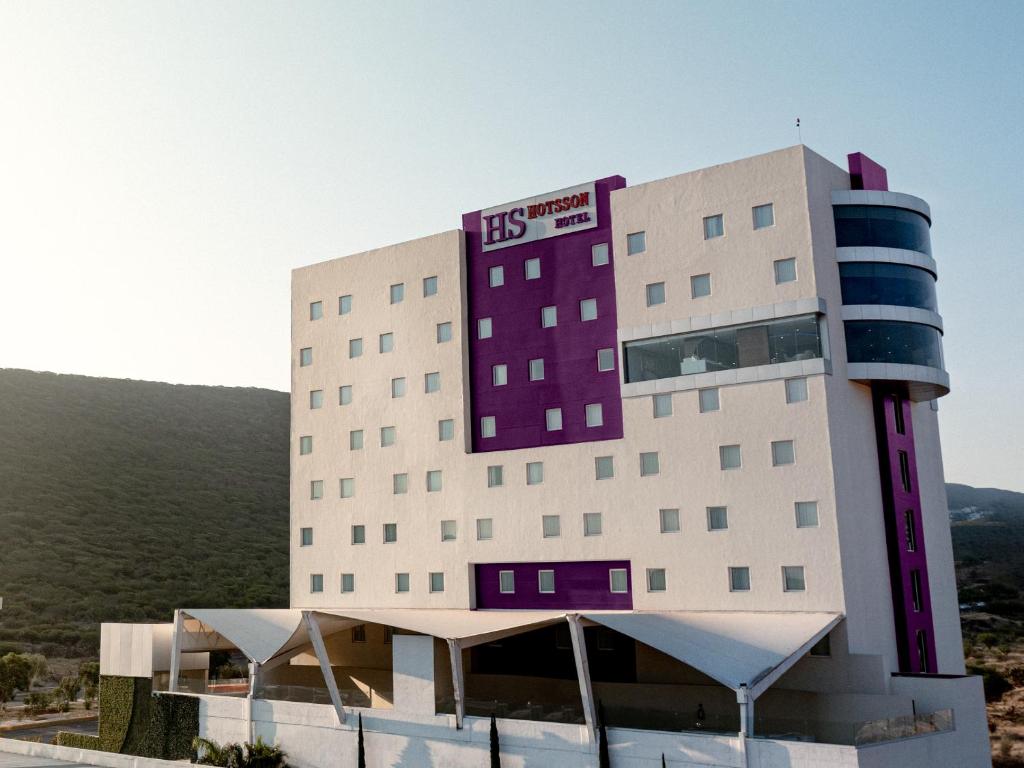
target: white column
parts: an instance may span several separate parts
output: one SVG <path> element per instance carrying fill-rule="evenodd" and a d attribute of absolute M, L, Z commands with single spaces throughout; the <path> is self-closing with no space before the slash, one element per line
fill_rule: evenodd
<path fill-rule="evenodd" d="M 248 743 L 255 743 L 253 708 L 254 706 L 254 697 L 260 665 L 257 662 L 250 660 L 248 667 L 249 671 L 249 689 L 247 697 L 247 725 Z"/>
<path fill-rule="evenodd" d="M 754 730 L 754 699 L 749 693 L 746 684 L 741 684 L 740 688 L 736 690 L 737 698 L 737 702 L 740 708 L 740 735 L 743 737 L 753 736 Z"/>
<path fill-rule="evenodd" d="M 464 702 L 464 677 L 462 659 L 462 649 L 457 639 L 447 639 L 449 649 L 452 671 L 455 707 L 456 728 L 461 729 L 463 725 L 465 703 Z"/>
<path fill-rule="evenodd" d="M 317 620 L 310 611 L 303 611 L 303 619 L 313 646 L 314 652 L 319 662 L 328 692 L 335 709 L 339 724 L 345 723 L 346 718 L 343 706 Z"/>
<path fill-rule="evenodd" d="M 180 665 L 183 628 L 183 617 L 180 609 L 176 609 L 174 613 L 174 620 L 173 624 L 168 692 L 177 692 L 178 688 L 178 681 L 180 673 Z"/>
<path fill-rule="evenodd" d="M 574 614 L 567 615 L 580 689 L 582 703 L 589 739 L 591 743 L 596 743 L 596 716 L 587 654 L 583 629 L 578 615 Z"/>

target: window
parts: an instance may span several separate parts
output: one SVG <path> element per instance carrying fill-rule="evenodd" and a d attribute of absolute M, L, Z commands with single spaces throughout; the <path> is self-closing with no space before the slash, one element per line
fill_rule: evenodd
<path fill-rule="evenodd" d="M 562 412 L 560 408 L 554 408 L 552 409 L 546 409 L 545 413 L 546 427 L 547 431 L 557 431 L 561 430 L 563 426 L 562 421 Z"/>
<path fill-rule="evenodd" d="M 722 214 L 717 214 L 703 218 L 704 238 L 706 240 L 724 236 L 724 223 Z"/>
<path fill-rule="evenodd" d="M 382 532 L 383 534 L 383 543 L 393 543 L 397 542 L 397 523 L 384 523 Z"/>
<path fill-rule="evenodd" d="M 595 472 L 597 480 L 613 478 L 614 476 L 613 456 L 595 457 Z"/>
<path fill-rule="evenodd" d="M 748 567 L 729 567 L 730 591 L 750 591 L 750 576 Z"/>
<path fill-rule="evenodd" d="M 395 573 L 395 593 L 405 593 L 409 591 L 409 573 Z"/>
<path fill-rule="evenodd" d="M 632 255 L 641 253 L 646 250 L 646 240 L 644 231 L 635 232 L 627 234 L 627 254 Z"/>
<path fill-rule="evenodd" d="M 663 281 L 646 285 L 646 303 L 648 307 L 659 305 L 665 303 L 666 298 L 665 291 L 665 285 Z"/>
<path fill-rule="evenodd" d="M 489 268 L 489 283 L 490 287 L 499 287 L 504 285 L 504 273 L 503 266 L 497 265 Z"/>
<path fill-rule="evenodd" d="M 800 402 L 807 401 L 808 397 L 807 379 L 801 378 L 788 379 L 785 381 L 786 397 L 786 402 L 790 404 Z"/>
<path fill-rule="evenodd" d="M 365 544 L 365 525 L 351 525 L 351 543 L 354 545 Z"/>
<path fill-rule="evenodd" d="M 917 630 L 916 635 L 917 648 L 919 665 L 919 672 L 928 672 L 928 649 L 927 634 L 925 630 Z"/>
<path fill-rule="evenodd" d="M 677 508 L 659 509 L 659 521 L 661 533 L 676 533 L 680 531 L 680 526 L 679 511 Z"/>
<path fill-rule="evenodd" d="M 782 566 L 784 591 L 788 592 L 801 591 L 805 591 L 804 568 L 801 566 Z"/>
<path fill-rule="evenodd" d="M 391 379 L 391 397 L 394 399 L 404 397 L 406 393 L 406 379 L 403 377 L 399 377 Z"/>
<path fill-rule="evenodd" d="M 543 328 L 555 327 L 557 324 L 557 306 L 546 306 L 541 308 L 541 319 Z"/>
<path fill-rule="evenodd" d="M 560 536 L 560 516 L 556 515 L 542 515 L 542 533 L 544 538 L 552 538 Z"/>
<path fill-rule="evenodd" d="M 594 536 L 601 535 L 602 531 L 602 517 L 601 513 L 584 513 L 584 536 Z"/>
<path fill-rule="evenodd" d="M 450 321 L 437 324 L 436 329 L 436 339 L 437 343 L 444 343 L 452 341 L 452 325 Z"/>
<path fill-rule="evenodd" d="M 709 273 L 695 275 L 690 277 L 691 292 L 691 298 L 699 298 L 711 295 L 711 279 Z"/>
<path fill-rule="evenodd" d="M 484 339 L 491 338 L 493 333 L 492 324 L 492 318 L 487 317 L 478 319 L 478 339 Z"/>
<path fill-rule="evenodd" d="M 402 302 L 404 298 L 404 284 L 400 283 L 398 284 L 390 285 L 390 304 L 396 304 Z"/>
<path fill-rule="evenodd" d="M 943 368 L 942 335 L 935 327 L 919 323 L 891 320 L 850 320 L 844 322 L 844 333 L 846 341 L 848 361 L 854 363 L 879 363 L 919 365 L 934 368 Z"/>
<path fill-rule="evenodd" d="M 911 492 L 911 481 L 910 474 L 909 457 L 907 451 L 897 450 L 899 464 L 901 485 L 904 492 Z"/>
<path fill-rule="evenodd" d="M 428 492 L 439 492 L 442 488 L 442 474 L 441 470 L 428 470 L 426 473 L 426 484 Z"/>
<path fill-rule="evenodd" d="M 320 500 L 323 496 L 323 480 L 313 480 L 310 484 L 310 496 L 311 500 Z"/>
<path fill-rule="evenodd" d="M 408 473 L 397 473 L 393 475 L 393 495 L 399 495 L 406 494 L 408 490 Z"/>
<path fill-rule="evenodd" d="M 503 465 L 493 465 L 487 467 L 487 483 L 488 487 L 499 487 L 503 486 Z"/>
<path fill-rule="evenodd" d="M 310 409 L 318 409 L 322 408 L 323 402 L 323 390 L 312 390 L 309 394 L 309 405 Z"/>
<path fill-rule="evenodd" d="M 699 411 L 702 413 L 714 412 L 720 410 L 719 388 L 707 388 L 699 390 Z"/>
<path fill-rule="evenodd" d="M 363 448 L 363 430 L 350 430 L 350 450 L 359 450 Z"/>
<path fill-rule="evenodd" d="M 426 297 L 436 295 L 438 291 L 438 278 L 434 275 L 429 277 L 423 278 L 423 296 Z"/>
<path fill-rule="evenodd" d="M 722 470 L 736 469 L 741 467 L 741 451 L 739 445 L 725 445 L 720 447 L 720 465 Z"/>
<path fill-rule="evenodd" d="M 380 334 L 379 339 L 379 353 L 387 353 L 393 351 L 393 333 L 390 332 L 386 333 Z"/>
<path fill-rule="evenodd" d="M 310 593 L 323 593 L 323 574 L 310 574 Z"/>
<path fill-rule="evenodd" d="M 544 467 L 542 462 L 529 462 L 526 464 L 527 476 L 527 485 L 538 485 L 542 483 L 544 478 Z"/>
<path fill-rule="evenodd" d="M 529 381 L 539 381 L 545 378 L 544 360 L 540 358 L 529 360 Z"/>
<path fill-rule="evenodd" d="M 496 434 L 496 422 L 494 416 L 483 416 L 480 421 L 480 426 L 481 438 L 493 438 Z"/>
<path fill-rule="evenodd" d="M 339 315 L 345 315 L 350 313 L 352 309 L 352 295 L 344 295 L 339 297 Z"/>
<path fill-rule="evenodd" d="M 886 206 L 858 205 L 841 205 L 833 207 L 837 247 L 869 246 L 912 250 L 931 255 L 929 220 L 925 215 L 911 210 Z"/>
<path fill-rule="evenodd" d="M 795 258 L 786 258 L 788 259 L 775 260 L 773 263 L 775 280 L 776 284 L 782 284 L 796 281 L 797 277 L 796 270 L 796 262 Z"/>
<path fill-rule="evenodd" d="M 538 570 L 538 591 L 543 594 L 553 594 L 555 591 L 555 574 L 554 570 Z"/>
<path fill-rule="evenodd" d="M 322 301 L 311 302 L 309 306 L 310 314 L 310 321 L 321 319 L 323 315 L 323 306 Z"/>
<path fill-rule="evenodd" d="M 914 552 L 917 550 L 916 533 L 916 528 L 913 510 L 907 509 L 904 513 L 905 550 L 908 552 Z"/>
<path fill-rule="evenodd" d="M 438 422 L 438 436 L 439 441 L 449 441 L 454 439 L 454 421 L 451 419 L 445 419 Z"/>
<path fill-rule="evenodd" d="M 343 385 L 339 387 L 339 404 L 343 406 L 352 403 L 352 385 Z"/>
<path fill-rule="evenodd" d="M 585 404 L 585 411 L 586 426 L 590 428 L 603 426 L 603 408 L 601 403 L 594 404 Z"/>
<path fill-rule="evenodd" d="M 313 352 L 312 348 L 302 348 L 300 351 L 300 367 L 306 367 L 312 365 L 313 361 Z"/>
<path fill-rule="evenodd" d="M 592 246 L 592 266 L 601 266 L 609 264 L 609 253 L 607 243 L 603 243 Z"/>
<path fill-rule="evenodd" d="M 660 470 L 658 452 L 642 452 L 640 455 L 640 472 L 641 476 L 650 476 L 659 474 Z"/>
<path fill-rule="evenodd" d="M 727 508 L 723 506 L 717 506 L 715 507 L 707 507 L 707 526 L 709 531 L 728 530 L 728 523 Z"/>
<path fill-rule="evenodd" d="M 752 210 L 753 218 L 753 226 L 755 230 L 772 227 L 775 224 L 773 206 L 770 202 L 769 204 L 754 206 Z"/>
<path fill-rule="evenodd" d="M 604 348 L 597 351 L 598 371 L 609 371 L 614 370 L 614 348 Z"/>
<path fill-rule="evenodd" d="M 493 536 L 493 518 L 476 518 L 476 536 L 477 540 L 490 540 Z"/>
<path fill-rule="evenodd" d="M 441 520 L 441 538 L 442 542 L 455 541 L 457 537 L 457 526 L 455 520 Z"/>
<path fill-rule="evenodd" d="M 666 591 L 666 571 L 662 568 L 649 568 L 647 571 L 647 586 L 649 592 L 662 592 Z"/>
<path fill-rule="evenodd" d="M 307 546 L 312 546 L 313 542 L 313 529 L 310 527 L 305 527 L 300 529 L 300 546 L 306 547 Z"/>
<path fill-rule="evenodd" d="M 499 592 L 502 594 L 515 594 L 515 576 L 514 571 L 508 570 L 499 571 Z"/>
<path fill-rule="evenodd" d="M 351 359 L 361 357 L 363 350 L 362 338 L 349 339 L 349 358 Z"/>
<path fill-rule="evenodd" d="M 628 593 L 628 574 L 626 569 L 609 569 L 609 588 L 611 593 L 619 594 Z"/>
<path fill-rule="evenodd" d="M 503 386 L 507 384 L 507 364 L 497 364 L 492 366 L 492 382 L 493 386 Z"/>
<path fill-rule="evenodd" d="M 808 502 L 795 502 L 796 520 L 796 524 L 798 528 L 804 528 L 817 527 L 819 523 L 818 518 L 818 513 L 817 502 L 812 501 Z"/>
<path fill-rule="evenodd" d="M 910 571 L 911 582 L 912 606 L 914 612 L 921 612 L 923 604 L 921 578 L 920 571 L 915 569 Z"/>
<path fill-rule="evenodd" d="M 671 416 L 673 412 L 672 399 L 670 392 L 661 394 L 656 394 L 652 396 L 653 404 L 653 418 L 661 418 Z"/>
<path fill-rule="evenodd" d="M 524 265 L 525 279 L 528 280 L 539 279 L 541 276 L 540 258 L 532 258 L 525 260 Z"/>
<path fill-rule="evenodd" d="M 350 593 L 354 592 L 354 574 L 350 573 L 341 573 L 341 593 Z"/>
<path fill-rule="evenodd" d="M 354 478 L 342 478 L 340 481 L 340 498 L 349 498 L 354 497 L 355 490 L 354 482 Z"/>
<path fill-rule="evenodd" d="M 593 298 L 589 298 L 580 301 L 580 317 L 581 321 L 589 321 L 596 320 L 598 316 L 597 309 L 597 301 Z"/>
<path fill-rule="evenodd" d="M 425 393 L 433 393 L 439 391 L 441 386 L 441 374 L 438 372 L 433 372 L 425 374 Z"/>
<path fill-rule="evenodd" d="M 393 426 L 388 426 L 380 428 L 380 447 L 389 447 L 394 445 L 396 441 L 396 428 Z"/>
<path fill-rule="evenodd" d="M 300 442 L 299 446 L 300 450 L 300 455 L 307 455 L 312 453 L 313 444 L 313 440 L 312 436 L 300 436 Z"/>
<path fill-rule="evenodd" d="M 839 264 L 841 294 L 843 304 L 858 305 L 884 305 L 910 307 L 937 311 L 936 277 L 928 270 L 916 266 L 879 262 L 844 262 Z"/>
<path fill-rule="evenodd" d="M 905 423 L 902 399 L 897 395 L 892 397 L 893 404 L 894 426 L 897 434 L 904 435 L 906 434 L 905 427 Z"/>
<path fill-rule="evenodd" d="M 795 460 L 794 442 L 790 440 L 773 441 L 771 445 L 773 466 L 780 466 L 793 464 Z"/>
<path fill-rule="evenodd" d="M 444 584 L 444 572 L 431 572 L 429 575 L 429 591 L 432 593 L 439 593 L 444 592 L 445 585 Z"/>
<path fill-rule="evenodd" d="M 357 625 L 350 630 L 351 642 L 356 643 L 366 643 L 366 630 L 365 625 Z"/>

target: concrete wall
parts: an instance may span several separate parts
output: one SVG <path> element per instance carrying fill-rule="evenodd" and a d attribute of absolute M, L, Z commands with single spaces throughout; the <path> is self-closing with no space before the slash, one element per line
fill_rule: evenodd
<path fill-rule="evenodd" d="M 160 672 L 167 672 L 170 668 L 171 633 L 173 628 L 172 624 L 147 624 L 103 623 L 101 629 L 100 674 L 136 677 L 151 677 Z M 181 653 L 181 672 L 209 670 L 209 653 Z"/>

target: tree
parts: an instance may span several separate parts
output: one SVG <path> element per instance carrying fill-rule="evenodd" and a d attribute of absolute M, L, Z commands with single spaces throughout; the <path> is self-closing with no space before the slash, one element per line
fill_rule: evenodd
<path fill-rule="evenodd" d="M 364 744 L 364 739 L 361 712 L 358 716 L 358 749 L 357 754 L 358 768 L 366 768 L 366 764 Z"/>
<path fill-rule="evenodd" d="M 47 659 L 43 654 L 28 654 L 24 657 L 28 659 L 31 665 L 30 682 L 30 686 L 38 684 L 42 679 L 46 677 L 49 671 Z"/>
<path fill-rule="evenodd" d="M 32 662 L 22 654 L 9 653 L 0 658 L 0 704 L 4 704 L 12 699 L 16 691 L 20 690 L 25 691 L 29 689 L 31 680 Z"/>
<path fill-rule="evenodd" d="M 490 723 L 490 764 L 491 768 L 500 768 L 500 752 L 499 739 L 495 716 L 492 712 Z"/>
<path fill-rule="evenodd" d="M 71 703 L 77 699 L 81 688 L 81 677 L 68 675 L 62 678 L 59 683 L 57 689 L 57 695 L 60 702 L 59 706 L 62 711 L 67 711 Z"/>
<path fill-rule="evenodd" d="M 89 687 L 90 685 L 95 687 L 99 685 L 100 669 L 98 662 L 82 662 L 79 667 L 79 676 L 84 686 Z"/>

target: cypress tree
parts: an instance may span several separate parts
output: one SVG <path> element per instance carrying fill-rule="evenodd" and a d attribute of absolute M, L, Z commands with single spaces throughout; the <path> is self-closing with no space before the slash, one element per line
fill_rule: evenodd
<path fill-rule="evenodd" d="M 500 753 L 498 733 L 495 716 L 492 712 L 490 726 L 490 764 L 491 768 L 500 768 Z"/>
<path fill-rule="evenodd" d="M 364 740 L 362 720 L 361 713 L 359 713 L 358 718 L 358 768 L 366 768 L 366 764 L 364 744 Z"/>
<path fill-rule="evenodd" d="M 662 753 L 662 768 L 667 768 L 666 763 L 666 761 L 664 753 Z"/>

